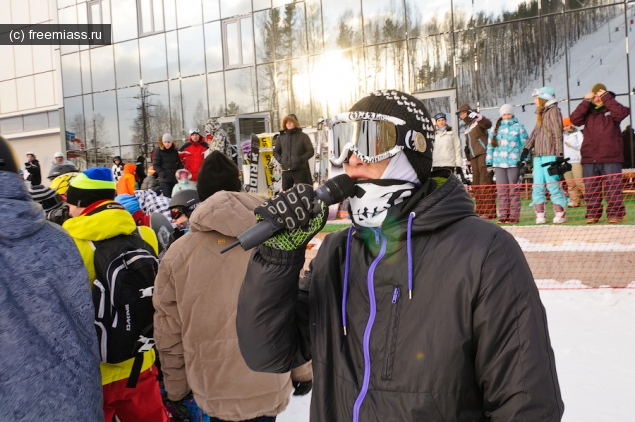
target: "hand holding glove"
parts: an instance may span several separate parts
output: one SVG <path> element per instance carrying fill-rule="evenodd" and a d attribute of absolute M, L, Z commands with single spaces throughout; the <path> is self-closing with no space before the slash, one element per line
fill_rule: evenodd
<path fill-rule="evenodd" d="M 295 381 L 292 380 L 292 384 L 294 388 L 293 396 L 303 396 L 307 394 L 311 391 L 312 387 L 312 380 L 306 381 L 305 382 Z"/>
<path fill-rule="evenodd" d="M 469 118 L 475 120 L 480 121 L 482 117 L 480 114 L 474 111 L 470 111 L 468 115 Z"/>
<path fill-rule="evenodd" d="M 176 414 L 174 415 L 182 420 L 188 420 L 189 415 L 189 411 L 186 406 L 184 402 L 193 398 L 191 390 L 185 397 L 180 400 L 176 401 L 168 400 L 170 399 L 165 399 L 166 406 L 170 412 Z"/>
<path fill-rule="evenodd" d="M 296 250 L 304 248 L 314 236 L 318 232 L 324 227 L 328 217 L 326 204 L 321 201 L 315 201 L 316 197 L 312 187 L 305 184 L 299 184 L 288 190 L 281 193 L 275 197 L 271 198 L 253 211 L 259 221 L 266 220 L 279 232 L 264 243 L 265 245 L 278 250 Z"/>
<path fill-rule="evenodd" d="M 520 161 L 523 162 L 528 162 L 529 158 L 530 152 L 527 148 L 523 148 L 520 158 Z"/>

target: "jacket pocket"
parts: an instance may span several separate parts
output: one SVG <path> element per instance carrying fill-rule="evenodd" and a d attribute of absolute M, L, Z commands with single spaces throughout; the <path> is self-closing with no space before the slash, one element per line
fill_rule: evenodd
<path fill-rule="evenodd" d="M 386 339 L 384 368 L 382 374 L 382 380 L 388 380 L 392 379 L 395 355 L 399 322 L 399 300 L 400 290 L 398 286 L 395 286 L 393 292 L 391 304 L 391 310 Z"/>

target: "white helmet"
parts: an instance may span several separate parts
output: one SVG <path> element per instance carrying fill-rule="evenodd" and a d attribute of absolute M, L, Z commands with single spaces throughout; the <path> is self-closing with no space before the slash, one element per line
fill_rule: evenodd
<path fill-rule="evenodd" d="M 63 157 L 63 153 L 61 152 L 57 152 L 54 154 L 54 158 L 58 158 Z"/>
<path fill-rule="evenodd" d="M 35 157 L 35 156 L 34 152 L 30 151 L 29 151 L 25 154 L 27 155 L 31 155 Z"/>

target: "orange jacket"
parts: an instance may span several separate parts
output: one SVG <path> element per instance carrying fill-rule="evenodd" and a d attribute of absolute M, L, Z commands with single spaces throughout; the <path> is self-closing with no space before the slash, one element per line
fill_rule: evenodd
<path fill-rule="evenodd" d="M 136 165 L 128 163 L 124 165 L 124 174 L 119 180 L 117 184 L 117 195 L 126 194 L 134 195 L 134 191 L 136 187 L 136 182 L 135 177 Z"/>

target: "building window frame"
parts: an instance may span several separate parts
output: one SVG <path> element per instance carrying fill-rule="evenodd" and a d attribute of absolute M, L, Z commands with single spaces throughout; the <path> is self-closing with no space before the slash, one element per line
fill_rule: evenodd
<path fill-rule="evenodd" d="M 224 67 L 226 69 L 233 69 L 242 67 L 255 65 L 255 58 L 253 57 L 249 59 L 245 63 L 245 57 L 243 57 L 243 46 L 241 21 L 249 17 L 251 35 L 251 39 L 249 40 L 253 46 L 254 41 L 253 28 L 253 13 L 241 15 L 222 20 L 222 41 L 223 45 Z M 238 52 L 239 59 L 238 63 L 230 63 L 229 47 L 228 43 L 227 26 L 235 22 L 237 29 L 237 34 Z"/>
<path fill-rule="evenodd" d="M 163 0 L 149 0 L 150 9 L 149 13 L 150 21 L 152 26 L 151 30 L 145 30 L 143 25 L 144 17 L 144 11 L 142 6 L 143 0 L 137 0 L 137 10 L 138 18 L 137 20 L 139 37 L 147 36 L 165 32 L 165 19 L 164 4 Z M 161 29 L 157 30 L 156 27 L 154 8 L 156 2 L 160 2 L 161 12 Z"/>
<path fill-rule="evenodd" d="M 88 23 L 94 25 L 102 25 L 104 21 L 103 16 L 103 11 L 102 0 L 91 0 L 87 2 Z M 99 6 L 99 22 L 95 22 L 93 19 L 92 8 L 95 4 Z"/>

